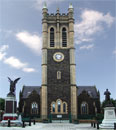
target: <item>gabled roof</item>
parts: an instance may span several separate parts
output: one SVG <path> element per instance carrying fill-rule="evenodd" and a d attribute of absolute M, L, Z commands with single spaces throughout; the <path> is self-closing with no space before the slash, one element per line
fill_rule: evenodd
<path fill-rule="evenodd" d="M 77 86 L 78 88 L 78 95 L 77 93 L 78 97 L 83 91 L 85 91 L 91 96 L 89 97 L 95 98 L 99 98 L 97 90 L 95 86 Z M 40 96 L 40 92 L 41 86 L 23 86 L 22 94 L 22 98 L 28 98 L 28 97 L 32 92 L 34 89 Z"/>
<path fill-rule="evenodd" d="M 40 96 L 40 88 L 42 87 L 38 86 L 23 86 L 22 94 L 22 98 L 27 98 L 32 92 L 34 89 Z"/>
<path fill-rule="evenodd" d="M 95 86 L 77 86 L 78 88 L 78 96 L 84 91 L 85 91 L 93 98 L 98 98 L 99 97 L 98 94 L 97 90 Z"/>

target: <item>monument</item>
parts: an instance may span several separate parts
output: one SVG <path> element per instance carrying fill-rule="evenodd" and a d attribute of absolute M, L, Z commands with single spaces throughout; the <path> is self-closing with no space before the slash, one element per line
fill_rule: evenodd
<path fill-rule="evenodd" d="M 107 103 L 104 109 L 104 119 L 103 120 L 101 125 L 100 123 L 100 128 L 103 129 L 111 129 L 109 130 L 114 129 L 114 123 L 116 123 L 116 119 L 115 106 L 114 108 L 112 102 L 111 104 L 110 96 L 111 94 L 108 90 L 107 88 L 106 91 L 104 93 L 105 96 L 105 100 Z"/>
<path fill-rule="evenodd" d="M 11 124 L 17 126 L 17 125 L 21 125 L 22 123 L 22 121 L 18 119 L 18 116 L 16 112 L 17 110 L 17 103 L 15 93 L 16 88 L 16 84 L 20 78 L 15 79 L 14 81 L 12 80 L 8 77 L 8 79 L 10 83 L 10 91 L 7 95 L 7 96 L 5 100 L 5 114 L 3 115 L 3 119 L 1 123 L 2 126 L 7 125 L 9 119 L 11 123 Z"/>

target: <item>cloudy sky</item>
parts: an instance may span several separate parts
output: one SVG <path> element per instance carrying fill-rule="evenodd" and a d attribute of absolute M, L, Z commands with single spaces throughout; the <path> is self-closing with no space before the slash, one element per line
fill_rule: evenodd
<path fill-rule="evenodd" d="M 48 13 L 56 13 L 56 9 L 59 7 L 61 13 L 67 13 L 68 8 L 70 3 L 72 3 L 74 8 L 75 28 L 75 36 L 76 58 L 76 79 L 77 85 L 85 85 L 89 86 L 95 85 L 100 92 L 101 96 L 101 100 L 105 99 L 103 94 L 106 88 L 108 88 L 112 94 L 111 97 L 116 98 L 116 52 L 115 44 L 116 46 L 115 35 L 115 28 L 116 30 L 115 21 L 116 23 L 115 14 L 115 0 L 45 0 L 48 8 Z M 18 94 L 21 89 L 23 85 L 36 86 L 41 86 L 41 57 L 42 35 L 42 27 L 41 23 L 42 15 L 42 8 L 44 0 L 4 0 L 0 0 L 0 97 L 5 98 L 9 90 L 9 83 L 7 77 L 11 77 L 13 80 L 18 77 L 21 77 L 21 79 L 18 83 L 16 88 L 17 98 L 18 100 Z"/>

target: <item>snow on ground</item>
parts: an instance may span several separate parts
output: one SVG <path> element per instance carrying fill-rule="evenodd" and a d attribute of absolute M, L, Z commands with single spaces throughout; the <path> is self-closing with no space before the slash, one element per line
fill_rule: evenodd
<path fill-rule="evenodd" d="M 77 124 L 63 123 L 36 123 L 36 125 L 33 125 L 33 124 L 30 126 L 26 126 L 25 128 L 19 127 L 1 127 L 0 125 L 0 130 L 98 130 L 96 128 L 92 128 L 91 125 L 92 124 Z"/>

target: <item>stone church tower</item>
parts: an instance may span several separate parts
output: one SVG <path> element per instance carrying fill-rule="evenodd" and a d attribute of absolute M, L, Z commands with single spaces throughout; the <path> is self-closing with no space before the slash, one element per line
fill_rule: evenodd
<path fill-rule="evenodd" d="M 42 33 L 43 37 L 42 50 L 42 82 L 41 86 L 23 86 L 22 91 L 20 91 L 19 108 L 19 112 L 22 113 L 23 117 L 28 117 L 32 118 L 34 117 L 44 119 L 55 119 L 62 118 L 63 120 L 86 119 L 85 117 L 87 117 L 93 119 L 97 113 L 100 113 L 100 94 L 98 90 L 97 92 L 96 86 L 78 86 L 77 88 L 76 81 L 76 76 L 75 71 L 76 73 L 75 67 L 76 69 L 75 58 L 74 35 L 74 20 L 73 15 L 74 11 L 72 5 L 69 5 L 68 12 L 67 14 L 60 14 L 58 8 L 56 14 L 49 14 L 46 5 L 44 5 L 42 12 L 43 13 L 42 24 Z"/>
<path fill-rule="evenodd" d="M 73 14 L 74 12 L 73 7 L 70 3 L 67 14 L 60 14 L 58 8 L 56 14 L 48 14 L 48 10 L 45 4 L 43 8 L 42 31 L 43 38 L 42 53 L 42 77 L 41 94 L 41 98 L 40 96 L 41 102 L 41 115 L 42 119 L 48 118 L 46 117 L 50 114 L 54 116 L 61 115 L 63 119 L 63 117 L 68 117 L 70 113 L 72 115 L 72 119 L 76 119 L 77 117 L 77 91 L 76 80 L 75 71 L 76 73 L 75 66 L 76 68 L 75 59 L 74 36 L 74 21 Z"/>

